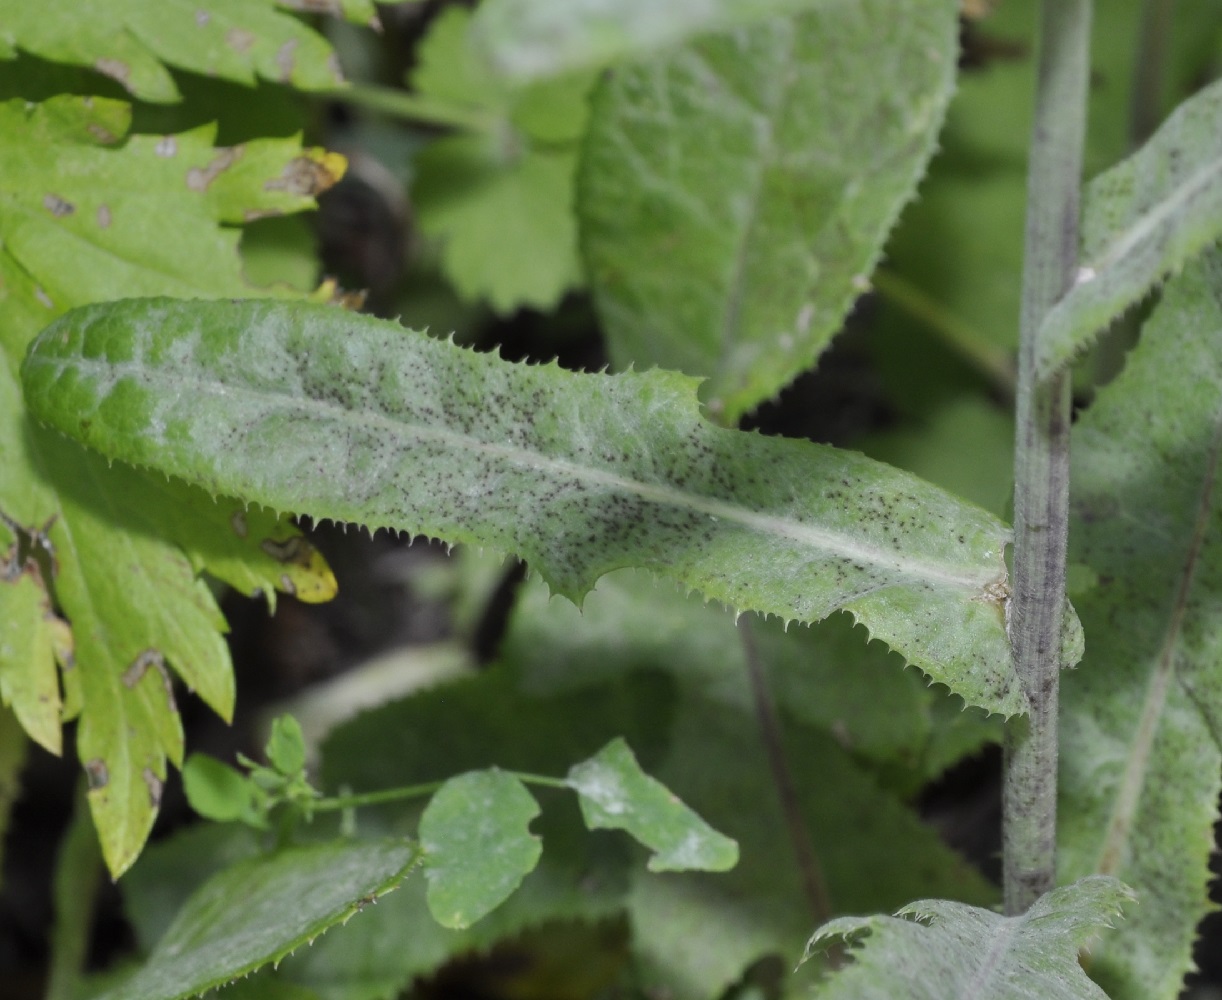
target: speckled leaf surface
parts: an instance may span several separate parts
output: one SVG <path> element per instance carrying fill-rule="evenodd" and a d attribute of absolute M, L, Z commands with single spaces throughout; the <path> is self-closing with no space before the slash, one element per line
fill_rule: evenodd
<path fill-rule="evenodd" d="M 338 841 L 320 845 L 286 849 L 276 854 L 244 860 L 215 874 L 190 897 L 139 972 L 97 1000 L 181 1000 L 223 985 L 282 958 L 350 918 L 401 883 L 418 861 L 418 849 L 406 841 L 364 842 Z"/>
<path fill-rule="evenodd" d="M 591 829 L 623 829 L 654 852 L 648 863 L 649 871 L 726 871 L 738 861 L 738 848 L 734 841 L 713 829 L 662 784 L 642 771 L 629 746 L 618 737 L 591 758 L 571 768 L 565 782 L 578 793 L 583 818 Z"/>
<path fill-rule="evenodd" d="M 71 663 L 71 633 L 67 624 L 54 613 L 41 573 L 36 562 L 27 562 L 23 567 L 16 564 L 14 550 L 12 575 L 0 576 L 0 623 L 5 623 L 0 635 L 0 696 L 33 740 L 52 753 L 59 754 L 62 748 L 61 729 L 62 703 L 59 686 L 58 665 Z"/>
<path fill-rule="evenodd" d="M 424 860 L 424 875 L 428 884 L 427 901 L 434 918 L 444 927 L 458 929 L 469 927 L 502 903 L 535 867 L 543 850 L 539 838 L 529 833 L 529 825 L 539 812 L 539 805 L 517 777 L 495 769 L 467 773 L 448 780 L 430 801 L 421 818 L 419 833 Z"/>
<path fill-rule="evenodd" d="M 1222 235 L 1222 82 L 1216 82 L 1182 103 L 1144 147 L 1091 182 L 1084 201 L 1080 268 L 1074 286 L 1046 316 L 1040 331 L 1036 366 L 1041 377 L 1049 377 L 1085 350 L 1112 320 Z"/>
<path fill-rule="evenodd" d="M 1190 967 L 1196 924 L 1209 910 L 1210 864 L 1222 770 L 1222 615 L 1222 526 L 1217 479 L 1222 437 L 1222 256 L 1213 251 L 1171 283 L 1120 377 L 1103 390 L 1075 426 L 1073 440 L 1071 558 L 1089 566 L 1099 577 L 1094 587 L 1075 600 L 1089 637 L 1086 656 L 1078 669 L 1063 675 L 1060 827 L 1060 867 L 1068 879 L 1096 871 L 1117 875 L 1137 890 L 1140 902 L 1121 929 L 1093 950 L 1091 969 L 1115 1000 L 1174 1000 Z"/>
<path fill-rule="evenodd" d="M 850 964 L 830 978 L 817 994 L 827 1000 L 945 1000 L 952 997 L 967 1000 L 1013 1000 L 1030 997 L 1045 1000 L 1107 1000 L 1106 994 L 1088 978 L 1079 963 L 1078 950 L 1092 942 L 1106 928 L 1112 927 L 1132 893 L 1115 879 L 1096 875 L 1045 894 L 1023 915 L 1008 918 L 989 910 L 941 900 L 924 900 L 907 905 L 894 916 L 838 918 L 823 926 L 812 939 L 811 948 L 822 948 L 837 940 L 853 942 Z"/>
<path fill-rule="evenodd" d="M 665 46 L 675 45 L 695 35 L 718 31 L 817 6 L 830 6 L 827 0 L 672 0 L 662 4 L 647 0 L 572 0 L 560 4 L 545 0 L 487 0 L 478 8 L 476 38 L 492 65 L 507 76 L 522 79 L 549 76 L 576 68 L 590 67 L 637 56 Z"/>
<path fill-rule="evenodd" d="M 850 452 L 715 427 L 699 418 L 693 380 L 674 372 L 581 376 L 550 366 L 519 366 L 404 330 L 392 323 L 301 303 L 133 301 L 74 312 L 44 333 L 24 366 L 29 401 L 39 417 L 115 458 L 178 475 L 218 493 L 235 494 L 280 510 L 407 531 L 519 553 L 559 592 L 578 600 L 606 571 L 625 565 L 643 565 L 733 606 L 809 622 L 844 608 L 906 658 L 972 704 L 1007 714 L 1023 710 L 1024 700 L 1012 674 L 1003 622 L 1006 528 L 992 516 L 912 477 Z"/>
<path fill-rule="evenodd" d="M 957 5 L 949 0 L 868 0 L 824 5 L 813 12 L 699 40 L 684 49 L 612 71 L 595 92 L 591 124 L 577 181 L 582 249 L 595 299 L 616 365 L 651 363 L 709 377 L 701 393 L 711 412 L 730 425 L 814 363 L 868 283 L 889 231 L 925 170 L 953 88 L 957 50 Z"/>
<path fill-rule="evenodd" d="M 220 611 L 199 573 L 204 568 L 247 593 L 285 588 L 322 599 L 335 589 L 330 573 L 289 523 L 233 501 L 219 502 L 179 482 L 117 466 L 27 419 L 16 367 L 37 331 L 71 306 L 109 298 L 121 289 L 203 296 L 250 294 L 237 252 L 237 232 L 218 223 L 240 223 L 248 211 L 295 212 L 313 204 L 308 192 L 330 178 L 334 162 L 289 140 L 262 141 L 231 149 L 214 148 L 209 128 L 172 136 L 124 138 L 131 113 L 127 105 L 98 98 L 58 97 L 42 104 L 0 103 L 0 131 L 10 140 L 0 158 L 0 463 L 0 513 L 46 556 L 50 582 L 73 631 L 71 642 L 53 618 L 26 608 L 3 625 L 10 642 L 27 650 L 51 648 L 61 663 L 66 713 L 81 712 L 77 748 L 91 782 L 91 802 L 108 865 L 117 876 L 134 860 L 155 817 L 167 761 L 181 762 L 182 738 L 164 670 L 173 669 L 223 717 L 232 712 L 233 688 Z M 49 696 L 56 678 L 47 676 L 45 651 L 27 663 L 19 680 L 7 671 L 8 698 L 16 686 Z M 42 744 L 52 746 L 48 702 L 39 702 L 43 713 L 27 724 Z"/>
<path fill-rule="evenodd" d="M 86 66 L 116 80 L 134 96 L 147 101 L 176 101 L 181 96 L 168 67 L 253 85 L 257 77 L 306 89 L 324 89 L 343 82 L 330 46 L 321 36 L 270 0 L 159 0 L 154 4 L 136 0 L 51 0 L 35 4 L 14 0 L 0 0 L 0 42 L 52 61 Z M 344 4 L 355 19 L 373 17 L 371 5 Z"/>

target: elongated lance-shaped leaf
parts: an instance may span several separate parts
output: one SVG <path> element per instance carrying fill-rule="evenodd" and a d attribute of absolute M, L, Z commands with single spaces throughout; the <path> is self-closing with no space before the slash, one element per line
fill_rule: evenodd
<path fill-rule="evenodd" d="M 846 608 L 907 659 L 972 703 L 1009 715 L 1026 704 L 1011 670 L 1003 623 L 1006 527 L 990 515 L 911 476 L 857 455 L 814 444 L 718 428 L 699 417 L 694 380 L 670 371 L 583 376 L 548 366 L 515 365 L 368 318 L 321 306 L 267 302 L 181 302 L 162 298 L 82 309 L 46 329 L 24 365 L 29 404 L 38 416 L 115 458 L 158 468 L 212 489 L 288 511 L 480 544 L 521 554 L 559 591 L 577 600 L 607 571 L 623 565 L 645 565 L 731 605 L 809 622 Z"/>
<path fill-rule="evenodd" d="M 633 57 L 664 46 L 678 44 L 691 36 L 721 30 L 819 6 L 832 6 L 827 0 L 676 0 L 661 4 L 651 0 L 569 0 L 563 4 L 543 0 L 485 0 L 476 16 L 476 39 L 494 67 L 507 76 L 526 80 Z"/>
<path fill-rule="evenodd" d="M 594 295 L 616 365 L 650 362 L 710 378 L 701 393 L 713 414 L 730 426 L 813 364 L 867 285 L 887 235 L 925 169 L 953 89 L 957 50 L 957 4 L 944 0 L 864 0 L 830 4 L 795 18 L 778 18 L 732 33 L 709 37 L 653 60 L 617 69 L 595 90 L 591 123 L 578 178 L 581 242 Z"/>
<path fill-rule="evenodd" d="M 854 961 L 816 993 L 823 1000 L 892 1000 L 898 996 L 910 1000 L 1012 1000 L 1029 997 L 1044 1000 L 1108 1000 L 1105 994 L 1083 973 L 1077 952 L 1113 922 L 1132 893 L 1116 879 L 1096 875 L 1043 895 L 1025 914 L 1009 917 L 984 909 L 944 900 L 920 900 L 901 909 L 896 916 L 841 917 L 821 927 L 807 949 L 822 948 L 840 938 L 855 943 L 862 934 L 868 935 L 851 953 Z"/>
<path fill-rule="evenodd" d="M 1184 102 L 1143 148 L 1090 183 L 1085 197 L 1079 274 L 1073 287 L 1045 318 L 1039 334 L 1037 375 L 1046 379 L 1083 352 L 1112 320 L 1222 235 L 1222 83 L 1218 81 Z"/>
<path fill-rule="evenodd" d="M 192 895 L 158 943 L 146 964 L 132 977 L 105 994 L 98 1000 L 181 1000 L 225 984 L 264 965 L 278 961 L 331 928 L 344 923 L 377 898 L 396 888 L 409 874 L 420 854 L 414 844 L 404 841 L 361 842 L 337 841 L 325 844 L 295 848 L 238 862 L 213 876 Z"/>
<path fill-rule="evenodd" d="M 1099 577 L 1094 588 L 1076 600 L 1090 640 L 1081 667 L 1063 675 L 1060 825 L 1061 870 L 1070 878 L 1093 872 L 1115 874 L 1138 891 L 1141 901 L 1129 922 L 1094 949 L 1091 969 L 1115 1000 L 1174 1000 L 1190 967 L 1195 925 L 1210 908 L 1208 887 L 1222 765 L 1222 622 L 1222 516 L 1217 478 L 1222 447 L 1222 254 L 1214 250 L 1169 285 L 1125 371 L 1105 389 L 1075 427 L 1073 440 L 1071 558 L 1088 565 Z"/>

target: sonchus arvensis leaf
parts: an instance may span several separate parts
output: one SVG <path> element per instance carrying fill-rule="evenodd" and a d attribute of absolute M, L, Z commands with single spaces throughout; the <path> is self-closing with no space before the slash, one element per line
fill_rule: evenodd
<path fill-rule="evenodd" d="M 1093 950 L 1091 970 L 1114 1000 L 1175 1000 L 1191 965 L 1197 923 L 1213 908 L 1209 891 L 1222 768 L 1222 528 L 1218 475 L 1222 444 L 1222 253 L 1212 250 L 1170 283 L 1121 374 L 1103 390 L 1073 428 L 1070 557 L 1092 569 L 1096 583 L 1076 600 L 1090 640 L 1081 667 L 1063 676 L 1059 823 L 1060 869 L 1070 878 L 1094 872 L 1116 875 L 1135 888 L 1141 902 L 1122 927 Z"/>
<path fill-rule="evenodd" d="M 60 723 L 79 714 L 77 750 L 90 782 L 90 803 L 108 867 L 117 876 L 136 858 L 156 814 L 167 763 L 182 761 L 182 736 L 170 683 L 171 670 L 224 718 L 232 712 L 234 692 L 222 616 L 200 572 L 204 570 L 247 593 L 291 590 L 304 598 L 324 599 L 335 590 L 330 572 L 289 522 L 236 501 L 216 502 L 199 489 L 117 465 L 27 420 L 17 368 L 36 332 L 68 308 L 111 297 L 120 289 L 195 296 L 242 296 L 256 291 L 243 279 L 235 225 L 256 214 L 300 211 L 342 171 L 342 161 L 289 140 L 256 141 L 230 149 L 214 147 L 211 127 L 169 136 L 126 136 L 132 110 L 122 102 L 62 96 L 38 105 L 21 100 L 0 103 L 0 131 L 22 155 L 0 153 L 0 522 L 0 557 L 7 567 L 0 579 L 0 693 L 35 740 L 58 751 Z"/>
<path fill-rule="evenodd" d="M 45 330 L 24 366 L 28 400 L 40 418 L 112 456 L 281 510 L 479 544 L 520 554 L 557 590 L 577 600 L 607 571 L 624 565 L 644 565 L 730 605 L 810 623 L 845 608 L 913 663 L 972 703 L 1006 715 L 1023 710 L 1026 701 L 1011 669 L 1003 612 L 1008 587 L 1002 553 L 1010 533 L 995 517 L 903 472 L 830 447 L 724 429 L 700 418 L 693 379 L 666 370 L 612 376 L 569 373 L 554 366 L 520 366 L 405 330 L 399 325 L 322 306 L 269 302 L 133 301 L 78 311 Z"/>

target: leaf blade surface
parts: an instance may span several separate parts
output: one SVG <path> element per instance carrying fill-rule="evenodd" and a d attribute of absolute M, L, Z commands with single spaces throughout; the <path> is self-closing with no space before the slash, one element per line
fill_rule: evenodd
<path fill-rule="evenodd" d="M 150 300 L 78 311 L 44 333 L 25 366 L 28 398 L 37 415 L 113 457 L 162 469 L 217 492 L 246 497 L 277 509 L 466 541 L 521 554 L 560 592 L 576 600 L 604 573 L 624 565 L 643 565 L 734 606 L 810 622 L 845 608 L 915 665 L 974 704 L 1011 715 L 1026 704 L 1011 670 L 1003 622 L 1006 528 L 990 515 L 899 471 L 837 449 L 717 428 L 698 417 L 693 381 L 670 371 L 602 376 L 510 364 L 373 319 L 300 304 Z"/>

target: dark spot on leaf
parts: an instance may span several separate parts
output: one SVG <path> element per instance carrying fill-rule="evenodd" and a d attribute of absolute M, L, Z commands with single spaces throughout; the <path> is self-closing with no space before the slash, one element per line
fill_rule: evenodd
<path fill-rule="evenodd" d="M 175 156 L 178 150 L 178 146 L 176 138 L 172 136 L 163 136 L 156 144 L 154 148 L 155 154 L 166 159 Z"/>
<path fill-rule="evenodd" d="M 164 662 L 162 655 L 159 651 L 150 648 L 139 654 L 122 676 L 122 682 L 130 689 L 135 687 L 140 681 L 150 666 L 162 666 Z"/>
<path fill-rule="evenodd" d="M 284 168 L 279 177 L 268 180 L 264 185 L 264 189 L 270 191 L 282 191 L 288 194 L 301 197 L 316 195 L 330 188 L 339 180 L 343 170 L 332 169 L 332 165 L 307 156 L 299 156 L 290 161 Z"/>
<path fill-rule="evenodd" d="M 255 37 L 252 33 L 246 30 L 238 28 L 231 28 L 226 34 L 226 43 L 237 52 L 244 53 L 248 51 L 254 43 Z"/>
<path fill-rule="evenodd" d="M 149 794 L 150 803 L 153 809 L 159 808 L 162 795 L 163 782 L 150 768 L 145 767 L 142 772 L 142 776 L 148 790 Z"/>
<path fill-rule="evenodd" d="M 264 539 L 260 544 L 261 549 L 278 562 L 289 564 L 308 566 L 311 559 L 311 549 L 306 540 L 297 534 L 284 540 Z"/>
<path fill-rule="evenodd" d="M 44 207 L 55 217 L 60 218 L 73 214 L 75 211 L 75 206 L 71 203 L 55 194 L 49 193 L 44 195 L 43 202 Z"/>
<path fill-rule="evenodd" d="M 119 60 L 107 58 L 99 58 L 94 63 L 94 68 L 99 72 L 116 80 L 126 87 L 131 74 L 130 66 Z"/>
<path fill-rule="evenodd" d="M 89 790 L 93 791 L 105 788 L 109 782 L 108 768 L 104 760 L 100 758 L 94 758 L 85 762 L 84 766 Z"/>
<path fill-rule="evenodd" d="M 276 62 L 281 82 L 290 82 L 295 67 L 295 53 L 299 42 L 295 39 L 290 39 L 281 45 L 276 54 Z"/>
<path fill-rule="evenodd" d="M 97 223 L 100 228 L 105 229 L 110 227 L 112 220 L 112 214 L 109 206 L 102 204 L 97 208 Z"/>

